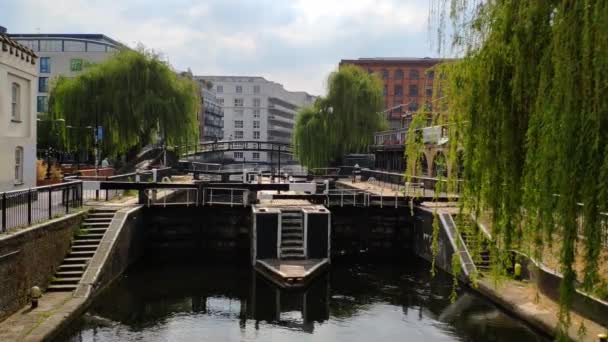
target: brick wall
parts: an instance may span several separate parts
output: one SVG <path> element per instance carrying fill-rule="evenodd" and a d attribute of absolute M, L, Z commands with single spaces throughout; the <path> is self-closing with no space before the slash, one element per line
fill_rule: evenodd
<path fill-rule="evenodd" d="M 77 213 L 11 234 L 0 234 L 0 321 L 18 310 L 29 302 L 29 291 L 32 286 L 38 286 L 45 290 L 56 268 L 60 265 L 69 249 L 73 234 L 78 228 L 82 219 L 83 213 Z"/>

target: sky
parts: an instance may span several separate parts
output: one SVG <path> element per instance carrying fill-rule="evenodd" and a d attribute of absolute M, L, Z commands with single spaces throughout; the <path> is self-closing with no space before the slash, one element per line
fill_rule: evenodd
<path fill-rule="evenodd" d="M 366 57 L 438 57 L 430 42 L 430 31 L 428 27 L 429 0 L 164 0 L 0 0 L 0 25 L 6 27 L 9 33 L 101 33 L 132 47 L 139 43 L 164 55 L 176 70 L 190 70 L 196 75 L 227 75 L 262 76 L 269 80 L 281 83 L 290 91 L 306 91 L 314 95 L 325 94 L 327 75 L 336 69 L 340 60 Z"/>

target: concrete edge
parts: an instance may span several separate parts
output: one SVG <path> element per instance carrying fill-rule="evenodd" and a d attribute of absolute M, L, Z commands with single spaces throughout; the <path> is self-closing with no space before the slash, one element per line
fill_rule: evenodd
<path fill-rule="evenodd" d="M 119 235 L 127 219 L 131 213 L 139 210 L 144 206 L 140 206 L 126 208 L 119 210 L 116 214 L 111 223 L 88 267 L 72 297 L 62 305 L 54 310 L 54 313 L 42 322 L 25 337 L 24 341 L 28 342 L 47 341 L 51 341 L 55 338 L 87 310 L 95 296 L 93 290 L 101 290 L 103 287 L 95 289 L 96 282 Z M 95 262 L 96 266 L 91 267 Z"/>
<path fill-rule="evenodd" d="M 96 285 L 99 277 L 116 242 L 127 219 L 131 213 L 141 210 L 143 206 L 139 205 L 139 206 L 121 209 L 117 211 L 111 222 L 109 227 L 101 241 L 96 252 L 89 262 L 84 274 L 79 283 L 77 288 L 74 292 L 74 297 L 79 298 L 88 298 Z"/>
<path fill-rule="evenodd" d="M 19 237 L 20 235 L 24 235 L 38 229 L 43 229 L 55 224 L 64 220 L 72 219 L 72 218 L 84 215 L 88 212 L 88 208 L 83 208 L 75 212 L 71 213 L 63 216 L 39 223 L 12 233 L 9 231 L 0 235 L 0 242 L 12 238 Z"/>

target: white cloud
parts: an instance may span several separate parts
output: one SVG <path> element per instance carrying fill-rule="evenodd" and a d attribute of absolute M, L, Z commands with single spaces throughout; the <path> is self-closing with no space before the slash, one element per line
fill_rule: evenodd
<path fill-rule="evenodd" d="M 324 92 L 326 75 L 335 68 L 341 58 L 390 55 L 429 55 L 426 40 L 426 25 L 428 13 L 428 0 L 342 0 L 244 1 L 243 6 L 226 0 L 175 0 L 168 2 L 145 0 L 117 0 L 109 1 L 81 0 L 21 0 L 13 5 L 19 13 L 7 13 L 7 17 L 16 19 L 8 26 L 11 32 L 35 32 L 38 27 L 42 33 L 102 33 L 132 46 L 138 42 L 165 55 L 177 69 L 191 68 L 197 74 L 240 74 L 259 75 L 284 84 L 289 90 L 305 90 L 315 94 Z"/>

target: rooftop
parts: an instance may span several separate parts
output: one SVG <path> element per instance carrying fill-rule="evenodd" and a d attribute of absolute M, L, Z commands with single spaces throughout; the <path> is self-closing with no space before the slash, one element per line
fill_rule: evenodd
<path fill-rule="evenodd" d="M 383 64 L 387 63 L 406 64 L 413 63 L 428 64 L 432 64 L 447 61 L 452 61 L 457 59 L 451 58 L 442 58 L 420 57 L 368 57 L 370 58 L 347 59 L 342 59 L 340 64 L 346 63 L 357 64 Z"/>
<path fill-rule="evenodd" d="M 44 34 L 40 33 L 32 34 L 8 33 L 7 35 L 14 39 L 42 39 L 46 38 L 59 39 L 78 39 L 83 40 L 104 41 L 110 44 L 120 48 L 126 47 L 125 45 L 105 35 L 101 34 Z"/>
<path fill-rule="evenodd" d="M 27 47 L 13 40 L 6 34 L 0 33 L 0 37 L 1 49 L 2 52 L 7 52 L 7 51 L 11 54 L 15 54 L 16 57 L 20 57 L 19 56 L 32 64 L 35 64 L 35 60 L 37 56 L 34 51 Z"/>

